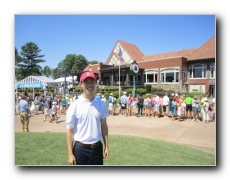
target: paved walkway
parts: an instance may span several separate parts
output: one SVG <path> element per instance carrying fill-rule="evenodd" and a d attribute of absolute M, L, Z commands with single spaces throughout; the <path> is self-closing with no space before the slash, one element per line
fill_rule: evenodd
<path fill-rule="evenodd" d="M 107 122 L 109 129 L 109 134 L 114 135 L 124 135 L 139 136 L 148 138 L 157 139 L 173 142 L 190 146 L 191 147 L 200 149 L 207 152 L 216 153 L 216 122 L 210 122 L 207 127 L 203 127 L 203 122 L 195 122 L 189 119 L 181 122 L 173 121 L 169 118 L 162 118 L 134 117 L 122 117 L 117 115 L 115 116 L 111 116 L 107 118 Z M 42 121 L 44 114 L 38 114 L 31 117 L 29 126 L 30 132 L 66 132 L 65 123 L 65 115 L 59 115 L 59 122 L 57 125 L 55 122 L 51 123 L 48 121 Z M 21 123 L 18 115 L 15 115 L 15 132 L 21 132 Z"/>

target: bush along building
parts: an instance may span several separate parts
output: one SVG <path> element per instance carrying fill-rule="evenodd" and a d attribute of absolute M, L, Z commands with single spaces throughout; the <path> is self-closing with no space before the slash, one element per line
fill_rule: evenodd
<path fill-rule="evenodd" d="M 144 55 L 136 45 L 119 40 L 115 44 L 106 62 L 87 66 L 83 71 L 90 71 L 94 72 L 98 80 L 98 84 L 101 86 L 119 86 L 119 81 L 121 89 L 133 87 L 134 80 L 137 88 L 147 86 L 145 85 L 150 85 L 155 88 L 161 88 L 165 90 L 171 90 L 180 93 L 196 92 L 205 93 L 213 96 L 215 95 L 216 63 L 216 44 L 215 35 L 198 48 L 177 51 L 151 55 Z M 138 71 L 134 72 L 131 67 L 134 61 L 138 66 Z"/>

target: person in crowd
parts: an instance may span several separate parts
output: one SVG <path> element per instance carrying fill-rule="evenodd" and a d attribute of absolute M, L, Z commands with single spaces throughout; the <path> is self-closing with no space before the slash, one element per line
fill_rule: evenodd
<path fill-rule="evenodd" d="M 147 117 L 151 118 L 151 115 L 153 114 L 151 114 L 153 106 L 152 103 L 151 97 L 149 94 L 146 99 L 147 105 L 146 109 L 147 107 Z"/>
<path fill-rule="evenodd" d="M 172 118 L 171 116 L 172 120 L 175 120 L 176 113 L 176 109 L 177 103 L 175 98 L 173 98 L 170 105 L 171 109 Z"/>
<path fill-rule="evenodd" d="M 191 120 L 192 118 L 192 103 L 193 99 L 191 98 L 189 94 L 188 94 L 186 98 L 185 97 L 186 109 L 186 118 L 190 118 Z M 188 117 L 188 113 L 189 113 L 189 117 Z"/>
<path fill-rule="evenodd" d="M 209 115 L 209 107 L 210 105 L 206 96 L 204 99 L 203 111 L 204 109 L 203 116 L 204 126 L 207 127 L 207 122 L 208 124 L 210 120 Z"/>
<path fill-rule="evenodd" d="M 100 93 L 97 93 L 96 98 L 101 99 L 101 97 Z"/>
<path fill-rule="evenodd" d="M 36 116 L 38 114 L 39 106 L 39 101 L 40 103 L 39 98 L 39 96 L 35 96 L 34 102 L 35 112 Z"/>
<path fill-rule="evenodd" d="M 44 95 L 40 95 L 39 98 L 39 111 L 43 111 L 41 112 L 44 113 L 44 103 L 45 101 L 44 100 L 45 96 Z"/>
<path fill-rule="evenodd" d="M 62 109 L 62 113 L 66 114 L 67 101 L 65 96 L 63 96 L 61 104 Z"/>
<path fill-rule="evenodd" d="M 60 115 L 62 110 L 62 96 L 60 95 L 56 98 L 58 99 L 57 104 L 57 114 Z"/>
<path fill-rule="evenodd" d="M 126 110 L 127 110 L 128 97 L 126 96 L 126 92 L 123 92 L 123 94 L 120 99 L 121 101 L 121 105 L 122 113 L 121 111 L 122 117 L 125 117 L 127 114 Z"/>
<path fill-rule="evenodd" d="M 144 99 L 142 96 L 142 94 L 138 94 L 137 100 L 138 110 L 137 117 L 140 116 L 144 115 L 143 114 Z"/>
<path fill-rule="evenodd" d="M 160 97 L 156 94 L 154 94 L 155 100 L 154 108 L 155 106 L 154 113 L 154 117 L 159 118 L 160 117 L 159 110 L 161 104 L 160 103 Z"/>
<path fill-rule="evenodd" d="M 114 98 L 112 93 L 111 92 L 108 98 L 108 107 L 109 113 L 110 115 L 114 115 Z M 97 97 L 96 96 L 96 98 L 97 98 Z"/>
<path fill-rule="evenodd" d="M 131 103 L 132 116 L 136 116 L 137 112 L 137 108 L 138 110 L 137 105 L 137 98 L 134 98 L 132 104 Z"/>
<path fill-rule="evenodd" d="M 182 114 L 182 109 L 181 104 L 178 104 L 177 114 L 178 122 L 181 122 Z"/>
<path fill-rule="evenodd" d="M 80 80 L 81 86 L 83 90 L 83 94 L 75 101 L 71 105 L 67 111 L 66 118 L 67 138 L 68 160 L 69 165 L 103 165 L 103 159 L 107 159 L 109 156 L 108 131 L 108 128 L 106 119 L 109 115 L 108 110 L 103 101 L 99 99 L 95 98 L 94 93 L 96 86 L 96 79 L 95 75 L 91 72 L 85 72 L 81 75 Z M 102 144 L 101 140 L 103 139 L 103 144 Z M 104 144 L 104 152 L 103 150 L 103 146 Z"/>
<path fill-rule="evenodd" d="M 73 84 L 71 83 L 69 83 L 68 88 L 67 86 L 69 94 L 71 94 L 73 91 Z"/>
<path fill-rule="evenodd" d="M 66 101 L 66 110 L 67 110 L 70 104 L 70 95 L 68 94 L 67 93 L 65 97 Z"/>
<path fill-rule="evenodd" d="M 144 97 L 143 110 L 145 118 L 147 115 L 147 103 L 148 105 L 147 100 L 147 96 L 145 97 L 144 95 L 143 99 Z"/>
<path fill-rule="evenodd" d="M 116 115 L 116 108 L 117 104 L 117 100 L 114 96 L 113 102 L 113 106 L 114 110 L 113 111 L 113 115 Z"/>
<path fill-rule="evenodd" d="M 44 98 L 45 101 L 44 106 L 44 116 L 43 121 L 46 121 L 47 119 L 48 117 L 51 122 L 52 117 L 52 107 L 50 98 Z M 51 108 L 51 112 L 50 114 L 50 110 Z"/>
<path fill-rule="evenodd" d="M 50 123 L 54 120 L 56 120 L 56 123 L 58 123 L 57 110 L 57 102 L 53 101 L 52 104 L 52 120 L 51 118 Z"/>
<path fill-rule="evenodd" d="M 132 114 L 131 105 L 134 99 L 132 95 L 133 94 L 129 94 L 128 98 L 127 107 L 127 114 L 131 116 Z"/>
<path fill-rule="evenodd" d="M 200 122 L 202 119 L 200 113 L 201 115 L 201 109 L 202 109 L 200 104 L 197 100 L 198 104 L 197 102 L 197 118 L 196 122 Z"/>
<path fill-rule="evenodd" d="M 215 106 L 216 102 L 215 104 L 215 99 L 214 97 L 211 103 L 211 109 L 212 107 L 211 116 L 211 122 L 214 122 L 215 120 L 215 113 L 216 109 L 215 111 Z"/>
<path fill-rule="evenodd" d="M 105 103 L 106 106 L 106 98 L 103 94 L 101 100 L 102 101 Z"/>
<path fill-rule="evenodd" d="M 163 98 L 163 108 L 164 118 L 169 118 L 168 115 L 170 103 L 169 96 L 168 98 L 168 93 L 165 93 L 165 94 Z"/>
<path fill-rule="evenodd" d="M 24 95 L 22 95 L 19 100 L 18 109 L 19 114 L 21 121 L 22 128 L 22 132 L 29 132 L 29 117 L 28 115 L 30 114 L 30 110 L 27 100 L 26 102 L 27 97 Z"/>
<path fill-rule="evenodd" d="M 196 121 L 198 118 L 198 114 L 197 110 L 198 104 L 197 97 L 194 97 L 193 101 L 192 102 L 192 107 L 193 117 L 193 121 Z"/>
<path fill-rule="evenodd" d="M 151 114 L 154 119 L 155 117 L 155 96 L 153 94 L 151 101 L 153 106 L 152 109 Z"/>

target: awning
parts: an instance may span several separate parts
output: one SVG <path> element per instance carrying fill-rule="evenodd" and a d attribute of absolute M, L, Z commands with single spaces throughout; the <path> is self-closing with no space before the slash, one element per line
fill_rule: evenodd
<path fill-rule="evenodd" d="M 209 80 L 208 83 L 208 85 L 215 85 L 215 80 Z"/>

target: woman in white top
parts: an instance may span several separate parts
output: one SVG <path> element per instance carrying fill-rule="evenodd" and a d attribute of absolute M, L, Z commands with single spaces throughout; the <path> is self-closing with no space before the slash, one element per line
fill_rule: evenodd
<path fill-rule="evenodd" d="M 203 115 L 204 126 L 206 127 L 208 122 L 210 121 L 209 114 L 209 103 L 207 97 L 204 98 L 203 112 L 204 110 Z"/>

